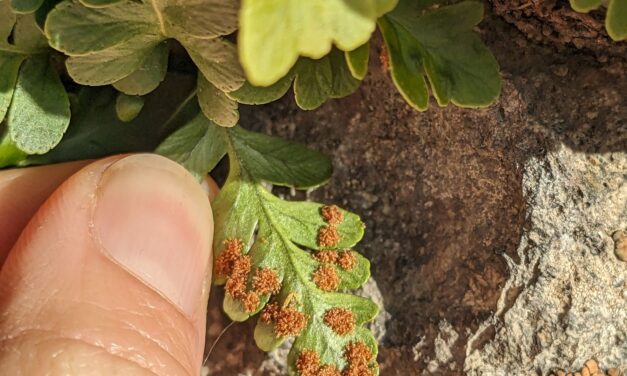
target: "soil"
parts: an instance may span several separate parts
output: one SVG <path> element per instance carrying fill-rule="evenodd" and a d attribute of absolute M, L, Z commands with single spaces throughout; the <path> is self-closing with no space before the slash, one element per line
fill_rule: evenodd
<path fill-rule="evenodd" d="M 625 43 L 617 44 L 612 42 L 607 33 L 604 26 L 605 9 L 603 7 L 585 14 L 574 11 L 570 6 L 569 2 L 564 0 L 491 0 L 492 9 L 494 13 L 515 26 L 527 37 L 535 42 L 551 46 L 559 51 L 565 51 L 573 48 L 595 56 L 599 62 L 607 62 L 610 57 L 622 59 L 627 59 L 627 47 Z"/>
<path fill-rule="evenodd" d="M 564 8 L 566 1 L 525 1 L 494 0 L 486 4 L 486 16 L 478 31 L 501 65 L 503 88 L 498 102 L 486 109 L 438 108 L 434 100 L 427 112 L 419 113 L 411 109 L 398 94 L 378 59 L 382 43 L 377 35 L 373 44 L 369 73 L 359 90 L 349 97 L 328 102 L 316 111 L 299 110 L 290 94 L 274 105 L 242 109 L 242 125 L 306 144 L 333 157 L 335 172 L 330 183 L 310 194 L 314 200 L 344 207 L 360 214 L 367 226 L 366 234 L 358 249 L 372 261 L 372 275 L 382 293 L 385 310 L 389 313 L 379 355 L 382 375 L 462 375 L 469 336 L 494 313 L 509 273 L 505 255 L 518 262 L 521 237 L 529 225 L 529 210 L 523 187 L 524 165 L 531 159 L 541 159 L 563 146 L 579 153 L 596 154 L 627 151 L 626 64 L 625 44 L 611 44 L 601 25 L 598 14 L 576 15 Z M 211 375 L 275 375 L 260 365 L 268 358 L 252 342 L 253 323 L 234 324 L 218 342 L 209 361 Z M 217 309 L 210 311 L 209 345 L 228 322 Z M 479 348 L 494 337 L 494 330 L 486 330 L 472 346 Z M 446 367 L 432 367 L 442 355 L 445 346 Z M 221 292 L 215 292 L 211 300 L 219 307 Z M 509 292 L 511 300 L 518 294 L 515 289 Z"/>

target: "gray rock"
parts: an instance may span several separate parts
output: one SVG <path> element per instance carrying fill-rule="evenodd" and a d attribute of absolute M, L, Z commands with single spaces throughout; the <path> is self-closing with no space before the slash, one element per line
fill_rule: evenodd
<path fill-rule="evenodd" d="M 627 183 L 624 175 L 627 170 L 627 156 L 623 153 L 609 153 L 602 155 L 586 155 L 563 147 L 541 159 L 531 159 L 525 167 L 524 190 L 529 206 L 529 227 L 523 235 L 518 251 L 518 261 L 506 256 L 511 275 L 502 291 L 496 313 L 468 339 L 465 371 L 470 375 L 521 375 L 546 374 L 555 369 L 578 370 L 590 358 L 596 359 L 602 369 L 616 368 L 627 372 L 627 266 L 615 256 L 612 234 L 625 227 L 627 220 Z M 480 335 L 492 327 L 496 330 L 495 338 L 477 349 Z"/>

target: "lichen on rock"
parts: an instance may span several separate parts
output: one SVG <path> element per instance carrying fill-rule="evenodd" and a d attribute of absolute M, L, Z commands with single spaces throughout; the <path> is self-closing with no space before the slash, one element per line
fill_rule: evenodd
<path fill-rule="evenodd" d="M 541 159 L 531 159 L 525 168 L 524 187 L 529 207 L 529 228 L 524 234 L 518 250 L 519 262 L 505 256 L 512 274 L 503 291 L 495 314 L 468 341 L 465 371 L 470 375 L 548 374 L 556 369 L 578 369 L 592 356 L 608 368 L 616 367 L 625 373 L 627 368 L 627 267 L 615 256 L 612 234 L 627 223 L 627 185 L 625 179 L 627 160 L 625 153 L 615 153 L 604 155 L 585 155 L 563 147 Z M 495 327 L 496 337 L 478 349 L 476 340 L 490 326 Z"/>

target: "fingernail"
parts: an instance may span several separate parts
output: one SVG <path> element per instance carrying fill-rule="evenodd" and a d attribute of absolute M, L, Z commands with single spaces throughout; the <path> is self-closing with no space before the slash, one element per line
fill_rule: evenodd
<path fill-rule="evenodd" d="M 111 259 L 176 306 L 186 315 L 192 318 L 201 306 L 203 284 L 207 276 L 211 242 L 211 213 L 206 195 L 195 179 L 181 167 L 166 159 L 155 155 L 142 154 L 127 157 L 115 162 L 105 170 L 98 185 L 94 218 L 94 234 L 102 249 Z"/>

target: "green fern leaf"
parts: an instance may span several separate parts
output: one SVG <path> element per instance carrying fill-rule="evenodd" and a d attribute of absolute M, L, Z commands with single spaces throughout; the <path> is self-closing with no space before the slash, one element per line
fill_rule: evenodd
<path fill-rule="evenodd" d="M 46 34 L 52 47 L 69 55 L 66 64 L 69 74 L 77 83 L 94 86 L 112 84 L 119 90 L 130 95 L 143 95 L 155 89 L 165 76 L 168 54 L 166 40 L 175 39 L 180 42 L 190 55 L 207 82 L 222 92 L 220 97 L 225 98 L 224 92 L 236 90 L 244 83 L 243 73 L 239 65 L 235 45 L 221 37 L 234 31 L 237 26 L 237 0 L 203 0 L 151 0 L 144 2 L 128 0 L 114 2 L 102 7 L 89 7 L 76 0 L 64 0 L 49 13 L 45 27 Z M 224 101 L 205 102 L 203 108 L 219 125 L 232 126 L 239 116 L 233 111 L 234 102 L 224 107 Z M 216 106 L 207 110 L 210 105 Z"/>
<path fill-rule="evenodd" d="M 344 53 L 334 48 L 329 55 L 317 60 L 306 58 L 301 58 L 287 75 L 272 85 L 266 87 L 254 86 L 247 81 L 239 90 L 226 94 L 240 103 L 249 104 L 263 104 L 272 102 L 282 97 L 289 89 L 292 83 L 296 102 L 299 107 L 306 110 L 315 109 L 331 98 L 340 98 L 351 94 L 358 88 L 360 81 L 353 76 Z M 363 55 L 355 59 L 364 59 Z M 356 64 L 364 65 L 362 61 Z"/>
<path fill-rule="evenodd" d="M 316 369 L 341 370 L 362 368 L 374 375 L 379 372 L 375 359 L 377 348 L 373 335 L 362 325 L 377 316 L 378 307 L 370 300 L 352 295 L 345 291 L 360 287 L 369 277 L 369 261 L 351 249 L 363 236 L 364 226 L 358 216 L 335 207 L 326 207 L 318 203 L 284 201 L 275 196 L 265 187 L 264 183 L 301 188 L 310 188 L 325 183 L 331 175 L 331 164 L 328 158 L 301 145 L 246 130 L 240 127 L 220 128 L 208 121 L 198 118 L 165 140 L 158 150 L 164 155 L 181 162 L 198 175 L 206 174 L 225 153 L 229 156 L 230 174 L 214 203 L 215 223 L 214 239 L 215 259 L 215 283 L 227 285 L 223 309 L 233 320 L 242 321 L 261 312 L 254 335 L 259 348 L 268 351 L 277 347 L 288 337 L 296 337 L 288 359 L 290 375 L 300 375 L 305 362 Z M 363 362 L 357 362 L 349 356 L 355 348 L 367 354 Z M 209 142 L 214 145 L 207 154 Z"/>
<path fill-rule="evenodd" d="M 328 54 L 333 45 L 344 51 L 354 50 L 368 41 L 375 28 L 376 19 L 394 8 L 398 0 L 373 0 L 369 1 L 357 0 L 243 0 L 240 21 L 241 25 L 238 40 L 241 60 L 250 82 L 257 86 L 269 86 L 287 74 L 300 56 L 318 59 Z"/>
<path fill-rule="evenodd" d="M 69 99 L 58 75 L 49 62 L 49 50 L 45 39 L 37 26 L 33 15 L 14 15 L 6 1 L 0 1 L 1 26 L 0 33 L 0 122 L 5 120 L 7 128 L 3 132 L 6 145 L 11 144 L 25 154 L 44 154 L 59 143 L 69 124 L 70 116 Z M 7 163 L 15 163 L 15 154 L 10 158 L 0 157 Z M 9 42 L 9 35 L 13 36 Z"/>
<path fill-rule="evenodd" d="M 427 76 L 434 96 L 441 107 L 451 103 L 463 107 L 485 107 L 494 101 L 500 93 L 499 65 L 491 53 L 472 29 L 483 18 L 483 6 L 480 2 L 468 1 L 427 11 L 424 6 L 434 1 L 429 1 L 417 4 L 408 0 L 402 0 L 397 8 L 379 20 L 379 25 L 385 41 L 393 80 L 402 95 L 411 106 L 421 111 L 428 108 L 429 92 L 425 78 Z"/>

